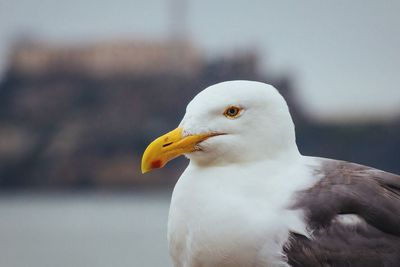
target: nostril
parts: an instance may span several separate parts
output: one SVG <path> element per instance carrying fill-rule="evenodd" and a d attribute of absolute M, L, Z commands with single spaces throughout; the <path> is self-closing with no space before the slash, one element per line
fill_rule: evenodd
<path fill-rule="evenodd" d="M 163 144 L 163 146 L 161 147 L 166 147 L 172 144 L 174 142 L 168 142 L 170 143 Z"/>

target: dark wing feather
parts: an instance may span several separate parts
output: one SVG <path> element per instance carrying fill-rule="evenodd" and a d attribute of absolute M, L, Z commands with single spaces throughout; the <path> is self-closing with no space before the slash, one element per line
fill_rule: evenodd
<path fill-rule="evenodd" d="M 298 267 L 310 267 L 319 266 L 340 267 L 344 266 L 361 267 L 371 266 L 375 267 L 384 266 L 396 267 L 400 266 L 400 176 L 357 164 L 327 159 L 321 159 L 321 165 L 314 170 L 316 175 L 322 175 L 321 180 L 310 189 L 298 193 L 293 209 L 304 209 L 309 229 L 314 233 L 311 239 L 292 232 L 290 238 L 284 249 L 290 265 Z M 367 223 L 356 225 L 345 225 L 336 219 L 336 215 L 350 214 L 357 215 Z"/>

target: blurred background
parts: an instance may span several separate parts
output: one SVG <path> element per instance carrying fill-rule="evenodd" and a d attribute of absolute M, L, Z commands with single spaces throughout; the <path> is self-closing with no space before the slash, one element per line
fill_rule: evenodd
<path fill-rule="evenodd" d="M 184 159 L 171 162 L 166 168 L 143 176 L 140 172 L 140 157 L 146 145 L 156 137 L 176 127 L 184 113 L 189 100 L 207 86 L 225 80 L 246 79 L 263 81 L 274 85 L 286 98 L 296 124 L 298 145 L 303 154 L 348 160 L 400 174 L 400 22 L 398 1 L 292 1 L 130 0 L 98 1 L 84 0 L 0 1 L 0 266 L 142 266 L 172 266 L 167 252 L 166 227 L 170 195 L 175 182 L 188 162 Z"/>

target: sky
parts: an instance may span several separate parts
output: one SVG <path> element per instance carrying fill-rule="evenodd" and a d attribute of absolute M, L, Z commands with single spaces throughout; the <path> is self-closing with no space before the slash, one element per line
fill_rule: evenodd
<path fill-rule="evenodd" d="M 209 57 L 248 48 L 260 51 L 263 71 L 278 75 L 288 73 L 293 75 L 300 103 L 310 115 L 322 121 L 372 119 L 391 119 L 400 116 L 400 15 L 400 1 L 348 0 L 327 1 L 313 0 L 300 1 L 278 0 L 274 1 L 262 0 L 247 1 L 243 0 L 123 0 L 105 1 L 83 0 L 43 0 L 39 1 L 27 0 L 0 0 L 0 70 L 6 65 L 9 49 L 16 38 L 26 35 L 54 42 L 82 42 L 114 39 L 167 39 L 171 32 L 171 18 L 177 14 L 170 11 L 173 1 L 181 2 L 184 7 L 187 36 Z"/>

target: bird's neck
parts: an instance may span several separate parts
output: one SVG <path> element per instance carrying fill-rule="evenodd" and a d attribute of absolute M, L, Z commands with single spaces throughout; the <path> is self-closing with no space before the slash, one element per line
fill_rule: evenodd
<path fill-rule="evenodd" d="M 261 163 L 267 165 L 275 165 L 277 162 L 286 164 L 290 164 L 300 159 L 301 155 L 296 145 L 281 149 L 271 150 L 267 151 L 263 150 L 258 153 L 249 153 L 245 152 L 243 153 L 239 152 L 234 156 L 231 154 L 228 158 L 224 155 L 216 155 L 212 157 L 194 157 L 190 158 L 190 164 L 195 167 L 203 168 L 212 167 L 228 167 L 240 165 L 249 165 Z"/>

